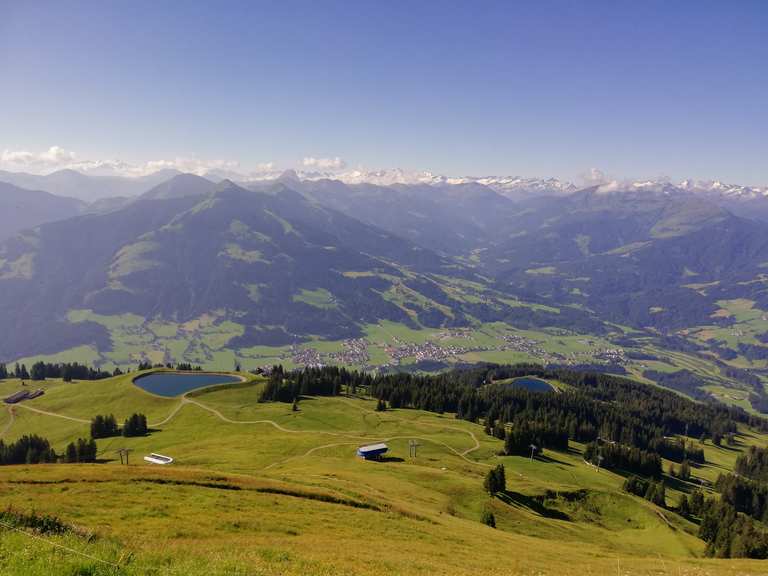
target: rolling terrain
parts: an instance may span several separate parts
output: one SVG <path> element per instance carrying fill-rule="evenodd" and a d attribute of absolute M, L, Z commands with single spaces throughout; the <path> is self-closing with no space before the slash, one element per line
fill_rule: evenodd
<path fill-rule="evenodd" d="M 0 317 L 14 337 L 0 340 L 0 358 L 9 363 L 76 361 L 112 370 L 150 363 L 188 362 L 219 370 L 241 366 L 338 364 L 371 370 L 438 370 L 463 363 L 529 361 L 558 365 L 589 365 L 667 386 L 694 397 L 709 396 L 756 411 L 768 406 L 763 385 L 768 371 L 768 314 L 764 267 L 768 259 L 768 227 L 757 210 L 743 207 L 767 201 L 753 190 L 664 186 L 605 190 L 602 186 L 580 190 L 549 184 L 511 192 L 500 179 L 357 182 L 301 177 L 289 172 L 276 179 L 242 184 L 184 174 L 163 174 L 132 183 L 131 196 L 96 201 L 82 215 L 18 232 L 0 244 Z M 52 187 L 63 178 L 95 190 L 103 180 L 60 173 L 45 180 Z"/>
<path fill-rule="evenodd" d="M 16 510 L 53 515 L 68 527 L 62 533 L 30 538 L 27 531 L 4 532 L 0 547 L 6 574 L 328 574 L 586 574 L 764 574 L 761 561 L 706 559 L 694 523 L 621 490 L 625 476 L 584 463 L 583 446 L 575 442 L 567 452 L 549 451 L 537 458 L 497 455 L 505 443 L 485 434 L 481 426 L 443 414 L 410 409 L 375 410 L 376 402 L 362 393 L 302 398 L 297 412 L 289 404 L 258 402 L 263 380 L 253 379 L 249 385 L 211 387 L 176 398 L 156 397 L 131 384 L 135 374 L 93 382 L 42 381 L 45 396 L 8 408 L 0 416 L 0 436 L 6 443 L 29 433 L 45 434 L 60 453 L 75 438 L 87 435 L 92 416 L 111 412 L 121 421 L 136 410 L 147 415 L 152 432 L 146 437 L 98 440 L 98 464 L 43 464 L 0 468 L 4 504 Z M 750 445 L 766 446 L 766 436 L 744 427 L 740 429 L 736 448 L 703 444 L 707 463 L 696 468 L 690 484 L 668 481 L 667 500 L 672 505 L 699 480 L 713 482 L 719 473 L 732 469 L 736 457 Z M 482 490 L 486 471 L 501 462 L 507 469 L 507 492 L 492 499 Z M 383 462 L 364 462 L 354 456 L 356 445 L 385 440 L 392 448 Z M 151 451 L 172 455 L 176 460 L 170 467 L 150 467 L 140 458 Z M 488 509 L 496 516 L 496 530 L 478 521 Z M 130 466 L 121 465 L 115 450 L 131 448 Z M 2 395 L 18 389 L 17 380 L 0 381 Z M 416 458 L 409 457 L 408 441 L 419 442 Z"/>

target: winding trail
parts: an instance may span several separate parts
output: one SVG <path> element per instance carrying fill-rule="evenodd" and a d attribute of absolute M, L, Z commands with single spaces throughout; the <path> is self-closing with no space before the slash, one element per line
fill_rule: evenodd
<path fill-rule="evenodd" d="M 475 451 L 480 448 L 480 443 L 475 434 L 471 431 L 438 423 L 426 422 L 417 421 L 419 419 L 411 420 L 392 416 L 392 419 L 404 423 L 416 423 L 421 425 L 437 427 L 443 429 L 457 431 L 463 433 L 468 434 L 474 442 L 474 446 L 457 454 L 465 456 Z M 340 400 L 356 409 L 358 409 L 362 412 L 372 414 L 378 414 L 376 411 L 368 409 L 355 405 L 347 398 L 341 397 Z"/>
<path fill-rule="evenodd" d="M 156 427 L 161 426 L 167 423 L 174 418 L 184 405 L 189 402 L 186 396 L 182 396 L 181 400 L 177 406 L 161 421 L 153 423 L 148 424 L 149 427 Z"/>
<path fill-rule="evenodd" d="M 15 405 L 15 406 L 40 414 L 48 416 L 60 418 L 79 423 L 90 424 L 92 420 L 68 416 L 60 413 L 50 412 L 21 403 Z M 159 422 L 149 424 L 150 427 L 160 426 L 170 421 L 179 411 L 185 403 L 192 402 L 185 397 L 182 397 L 181 401 L 166 418 Z M 0 433 L 0 437 L 4 434 L 9 426 L 9 423 L 4 430 Z M 12 411 L 12 416 L 16 416 L 15 415 Z"/>
<path fill-rule="evenodd" d="M 367 439 L 372 442 L 388 442 L 393 440 L 406 439 L 414 439 L 435 444 L 443 447 L 470 464 L 488 468 L 493 467 L 489 464 L 483 463 L 472 460 L 466 457 L 463 452 L 458 451 L 446 443 L 436 440 L 428 438 L 410 435 L 403 436 L 395 436 L 377 439 Z M 317 451 L 328 448 L 347 445 L 357 445 L 357 442 L 340 442 L 313 447 L 302 454 L 293 456 L 280 461 L 274 462 L 261 470 L 264 471 L 268 470 L 276 466 L 301 458 L 306 457 Z"/>
<path fill-rule="evenodd" d="M 272 420 L 254 420 L 246 421 L 234 420 L 226 416 L 216 409 L 201 403 L 201 402 L 184 397 L 185 402 L 199 407 L 213 414 L 223 421 L 232 424 L 240 425 L 263 424 L 268 424 L 283 432 L 292 433 L 307 433 L 331 435 L 335 436 L 344 434 L 342 434 L 326 431 L 316 431 L 292 430 L 286 428 Z"/>
<path fill-rule="evenodd" d="M 460 451 L 445 443 L 435 439 L 410 435 L 395 436 L 377 439 L 368 434 L 362 435 L 359 431 L 341 432 L 334 432 L 323 430 L 294 430 L 287 428 L 276 422 L 268 419 L 252 420 L 235 420 L 225 415 L 217 409 L 190 398 L 185 393 L 177 405 L 163 420 L 149 424 L 150 428 L 164 425 L 171 421 L 185 405 L 191 404 L 207 411 L 226 423 L 237 425 L 251 425 L 262 424 L 269 425 L 282 432 L 294 434 L 308 434 L 332 436 L 332 437 L 361 439 L 370 442 L 385 442 L 401 439 L 415 439 L 441 446 L 470 464 L 483 467 L 489 467 L 490 465 L 472 460 L 466 456 L 480 448 L 480 443 L 476 436 L 473 432 L 459 428 L 436 423 L 405 419 L 392 416 L 392 420 L 408 424 L 429 426 L 461 432 L 470 436 L 474 445 L 466 450 Z M 287 459 L 272 463 L 262 470 L 267 470 L 275 466 L 300 458 L 308 456 L 317 451 L 328 448 L 345 445 L 357 445 L 359 442 L 345 441 L 313 447 L 303 454 L 294 456 Z M 60 418 L 79 423 L 90 424 L 90 420 L 65 415 L 36 408 L 19 403 L 20 408 L 43 415 Z M 9 407 L 11 418 L 0 433 L 0 437 L 6 433 L 16 419 L 13 410 Z M 341 398 L 341 400 L 364 413 L 378 414 L 375 411 L 356 406 L 346 398 Z"/>
<path fill-rule="evenodd" d="M 84 419 L 68 416 L 61 414 L 56 413 L 43 410 L 29 406 L 22 403 L 15 405 L 26 410 L 49 416 L 56 417 L 80 423 L 88 424 L 92 423 L 90 419 Z"/>
<path fill-rule="evenodd" d="M 310 434 L 331 436 L 345 438 L 352 438 L 363 439 L 370 442 L 385 442 L 400 439 L 415 439 L 442 446 L 465 461 L 471 464 L 488 468 L 490 465 L 472 460 L 466 456 L 479 448 L 480 444 L 475 434 L 469 431 L 436 423 L 415 422 L 400 418 L 394 418 L 395 420 L 406 423 L 432 426 L 457 431 L 468 434 L 474 442 L 474 446 L 462 451 L 457 450 L 446 443 L 429 438 L 415 436 L 411 435 L 399 436 L 377 439 L 368 435 L 359 435 L 358 431 L 342 432 L 335 432 L 320 430 L 294 430 L 286 428 L 275 421 L 266 419 L 256 420 L 235 420 L 226 416 L 217 409 L 185 396 L 182 397 L 182 401 L 176 408 L 162 423 L 169 421 L 180 409 L 185 404 L 192 404 L 213 414 L 224 422 L 237 425 L 244 425 L 265 424 L 270 425 L 280 431 L 295 434 Z M 300 457 L 306 457 L 319 450 L 342 445 L 356 445 L 358 442 L 338 442 L 314 447 L 303 454 L 270 464 L 265 470 Z M 367 410 L 354 406 L 364 412 L 376 413 L 372 410 Z M 341 399 L 347 403 L 352 404 L 345 399 Z"/>

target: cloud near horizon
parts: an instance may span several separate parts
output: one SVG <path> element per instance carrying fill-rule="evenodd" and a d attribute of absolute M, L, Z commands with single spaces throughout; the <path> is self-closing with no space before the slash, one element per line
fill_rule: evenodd
<path fill-rule="evenodd" d="M 211 172 L 251 175 L 274 171 L 276 167 L 274 162 L 259 163 L 250 169 L 242 167 L 239 162 L 231 160 L 205 160 L 197 158 L 177 157 L 173 159 L 150 160 L 142 163 L 131 163 L 116 159 L 110 160 L 102 160 L 80 159 L 75 152 L 67 150 L 59 146 L 52 146 L 46 150 L 38 153 L 25 150 L 3 150 L 0 154 L 0 169 L 12 171 L 20 171 L 38 174 L 45 174 L 64 169 L 71 169 L 92 175 L 109 176 L 140 177 L 165 169 L 173 169 L 202 176 Z"/>
<path fill-rule="evenodd" d="M 309 156 L 311 157 L 305 157 L 302 162 L 302 166 L 306 168 L 314 168 L 326 170 L 340 170 L 346 168 L 347 164 L 343 159 L 337 156 L 332 158 L 318 158 Z"/>

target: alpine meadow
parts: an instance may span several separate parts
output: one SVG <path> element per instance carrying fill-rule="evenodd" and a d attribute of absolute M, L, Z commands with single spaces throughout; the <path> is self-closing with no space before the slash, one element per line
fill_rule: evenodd
<path fill-rule="evenodd" d="M 768 576 L 768 209 L 767 6 L 761 2 L 712 3 L 436 2 L 262 2 L 0 2 L 0 190 L 0 574 L 4 576 L 372 576 L 384 575 L 637 576 Z"/>

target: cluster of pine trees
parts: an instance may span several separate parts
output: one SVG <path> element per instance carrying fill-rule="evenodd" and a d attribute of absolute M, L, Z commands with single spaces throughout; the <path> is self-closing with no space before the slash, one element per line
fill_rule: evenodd
<path fill-rule="evenodd" d="M 0 465 L 27 464 L 32 464 L 56 462 L 58 457 L 47 439 L 34 435 L 26 435 L 13 442 L 6 444 L 0 439 Z"/>
<path fill-rule="evenodd" d="M 30 378 L 26 365 L 22 364 L 16 363 L 13 369 L 8 369 L 5 363 L 0 363 L 0 380 L 11 378 L 14 378 L 26 380 Z"/>
<path fill-rule="evenodd" d="M 122 435 L 125 437 L 142 436 L 147 435 L 149 431 L 145 414 L 135 413 L 126 419 L 121 430 L 118 426 L 115 415 L 98 415 L 93 418 L 91 422 L 91 439 L 104 438 Z"/>
<path fill-rule="evenodd" d="M 46 363 L 41 361 L 32 365 L 30 375 L 30 379 L 40 381 L 49 378 L 60 378 L 68 382 L 75 380 L 98 380 L 111 377 L 113 374 L 109 372 L 96 369 L 76 363 L 62 363 L 58 364 Z"/>
<path fill-rule="evenodd" d="M 499 493 L 506 491 L 506 482 L 505 469 L 502 463 L 488 471 L 484 480 L 484 488 L 489 495 L 493 496 Z"/>
<path fill-rule="evenodd" d="M 95 462 L 97 454 L 97 445 L 94 439 L 87 440 L 80 437 L 76 442 L 72 442 L 67 445 L 64 456 L 65 462 L 72 463 Z"/>
<path fill-rule="evenodd" d="M 114 415 L 98 415 L 92 418 L 90 430 L 91 432 L 91 438 L 95 439 L 102 438 L 106 438 L 119 435 L 119 431 L 117 423 Z"/>
<path fill-rule="evenodd" d="M 660 477 L 662 473 L 662 461 L 659 455 L 634 446 L 629 446 L 613 442 L 591 442 L 585 447 L 584 458 L 588 462 L 608 468 L 616 468 L 648 477 Z"/>
<path fill-rule="evenodd" d="M 687 460 L 683 460 L 677 468 L 672 464 L 670 464 L 669 475 L 673 477 L 681 480 L 686 481 L 690 480 L 691 476 L 691 468 L 689 463 Z"/>
<path fill-rule="evenodd" d="M 148 361 L 142 361 L 138 366 L 138 371 L 149 370 L 153 368 L 165 368 L 180 371 L 202 371 L 202 367 L 198 365 L 193 365 L 190 363 L 181 362 L 174 365 L 173 363 L 168 363 L 164 364 L 160 363 L 153 364 Z"/>
<path fill-rule="evenodd" d="M 666 492 L 664 482 L 651 479 L 647 479 L 632 475 L 626 479 L 623 485 L 623 489 L 627 492 L 644 498 L 661 507 L 666 507 Z"/>
<path fill-rule="evenodd" d="M 340 395 L 344 390 L 354 393 L 357 387 L 369 385 L 373 378 L 369 375 L 349 371 L 344 368 L 332 366 L 320 368 L 308 367 L 300 371 L 286 372 L 282 366 L 274 366 L 270 373 L 269 379 L 259 398 L 260 402 L 278 401 L 283 402 L 293 402 L 303 395 L 330 396 Z"/>
<path fill-rule="evenodd" d="M 722 558 L 735 558 L 740 557 L 762 559 L 768 558 L 768 535 L 765 531 L 765 527 L 760 525 L 750 517 L 737 511 L 735 507 L 723 499 L 710 498 L 705 500 L 702 498 L 699 505 L 692 499 L 689 508 L 692 514 L 699 516 L 701 520 L 699 531 L 699 535 L 707 544 L 706 555 Z"/>
<path fill-rule="evenodd" d="M 720 492 L 722 501 L 732 506 L 737 511 L 768 524 L 768 483 L 752 480 L 746 477 L 729 474 L 720 475 L 715 485 L 716 489 Z"/>
<path fill-rule="evenodd" d="M 507 455 L 529 456 L 533 453 L 541 453 L 545 448 L 563 451 L 568 451 L 568 430 L 551 425 L 547 422 L 531 421 L 524 418 L 516 418 L 511 425 L 505 431 L 503 438 L 505 440 L 504 451 Z M 498 437 L 500 428 L 497 424 L 494 428 Z"/>
<path fill-rule="evenodd" d="M 652 441 L 649 445 L 648 448 L 662 456 L 662 457 L 677 463 L 682 463 L 683 461 L 694 462 L 702 464 L 705 462 L 704 450 L 701 446 L 694 445 L 691 441 L 684 439 L 663 438 Z"/>
<path fill-rule="evenodd" d="M 739 456 L 736 461 L 734 470 L 736 474 L 742 475 L 757 481 L 768 482 L 768 449 L 751 446 L 746 453 Z"/>
<path fill-rule="evenodd" d="M 16 363 L 13 369 L 9 370 L 6 364 L 0 363 L 0 380 L 11 378 L 16 378 L 24 380 L 33 380 L 40 381 L 50 378 L 60 378 L 68 382 L 75 380 L 98 380 L 123 373 L 118 368 L 112 373 L 96 369 L 77 363 L 55 363 L 35 362 L 29 371 L 25 364 Z"/>
<path fill-rule="evenodd" d="M 287 378 L 282 366 L 273 366 L 268 381 L 259 396 L 259 402 L 295 402 L 298 397 L 298 391 L 293 381 Z"/>
<path fill-rule="evenodd" d="M 143 414 L 135 413 L 126 419 L 122 429 L 122 433 L 124 437 L 144 436 L 148 434 L 148 428 L 146 416 Z"/>
<path fill-rule="evenodd" d="M 34 435 L 25 435 L 16 441 L 6 444 L 0 439 L 0 465 L 54 463 L 60 460 L 70 463 L 85 462 L 96 462 L 97 446 L 93 439 L 88 440 L 81 438 L 67 446 L 65 453 L 60 457 L 53 449 L 47 439 Z"/>

